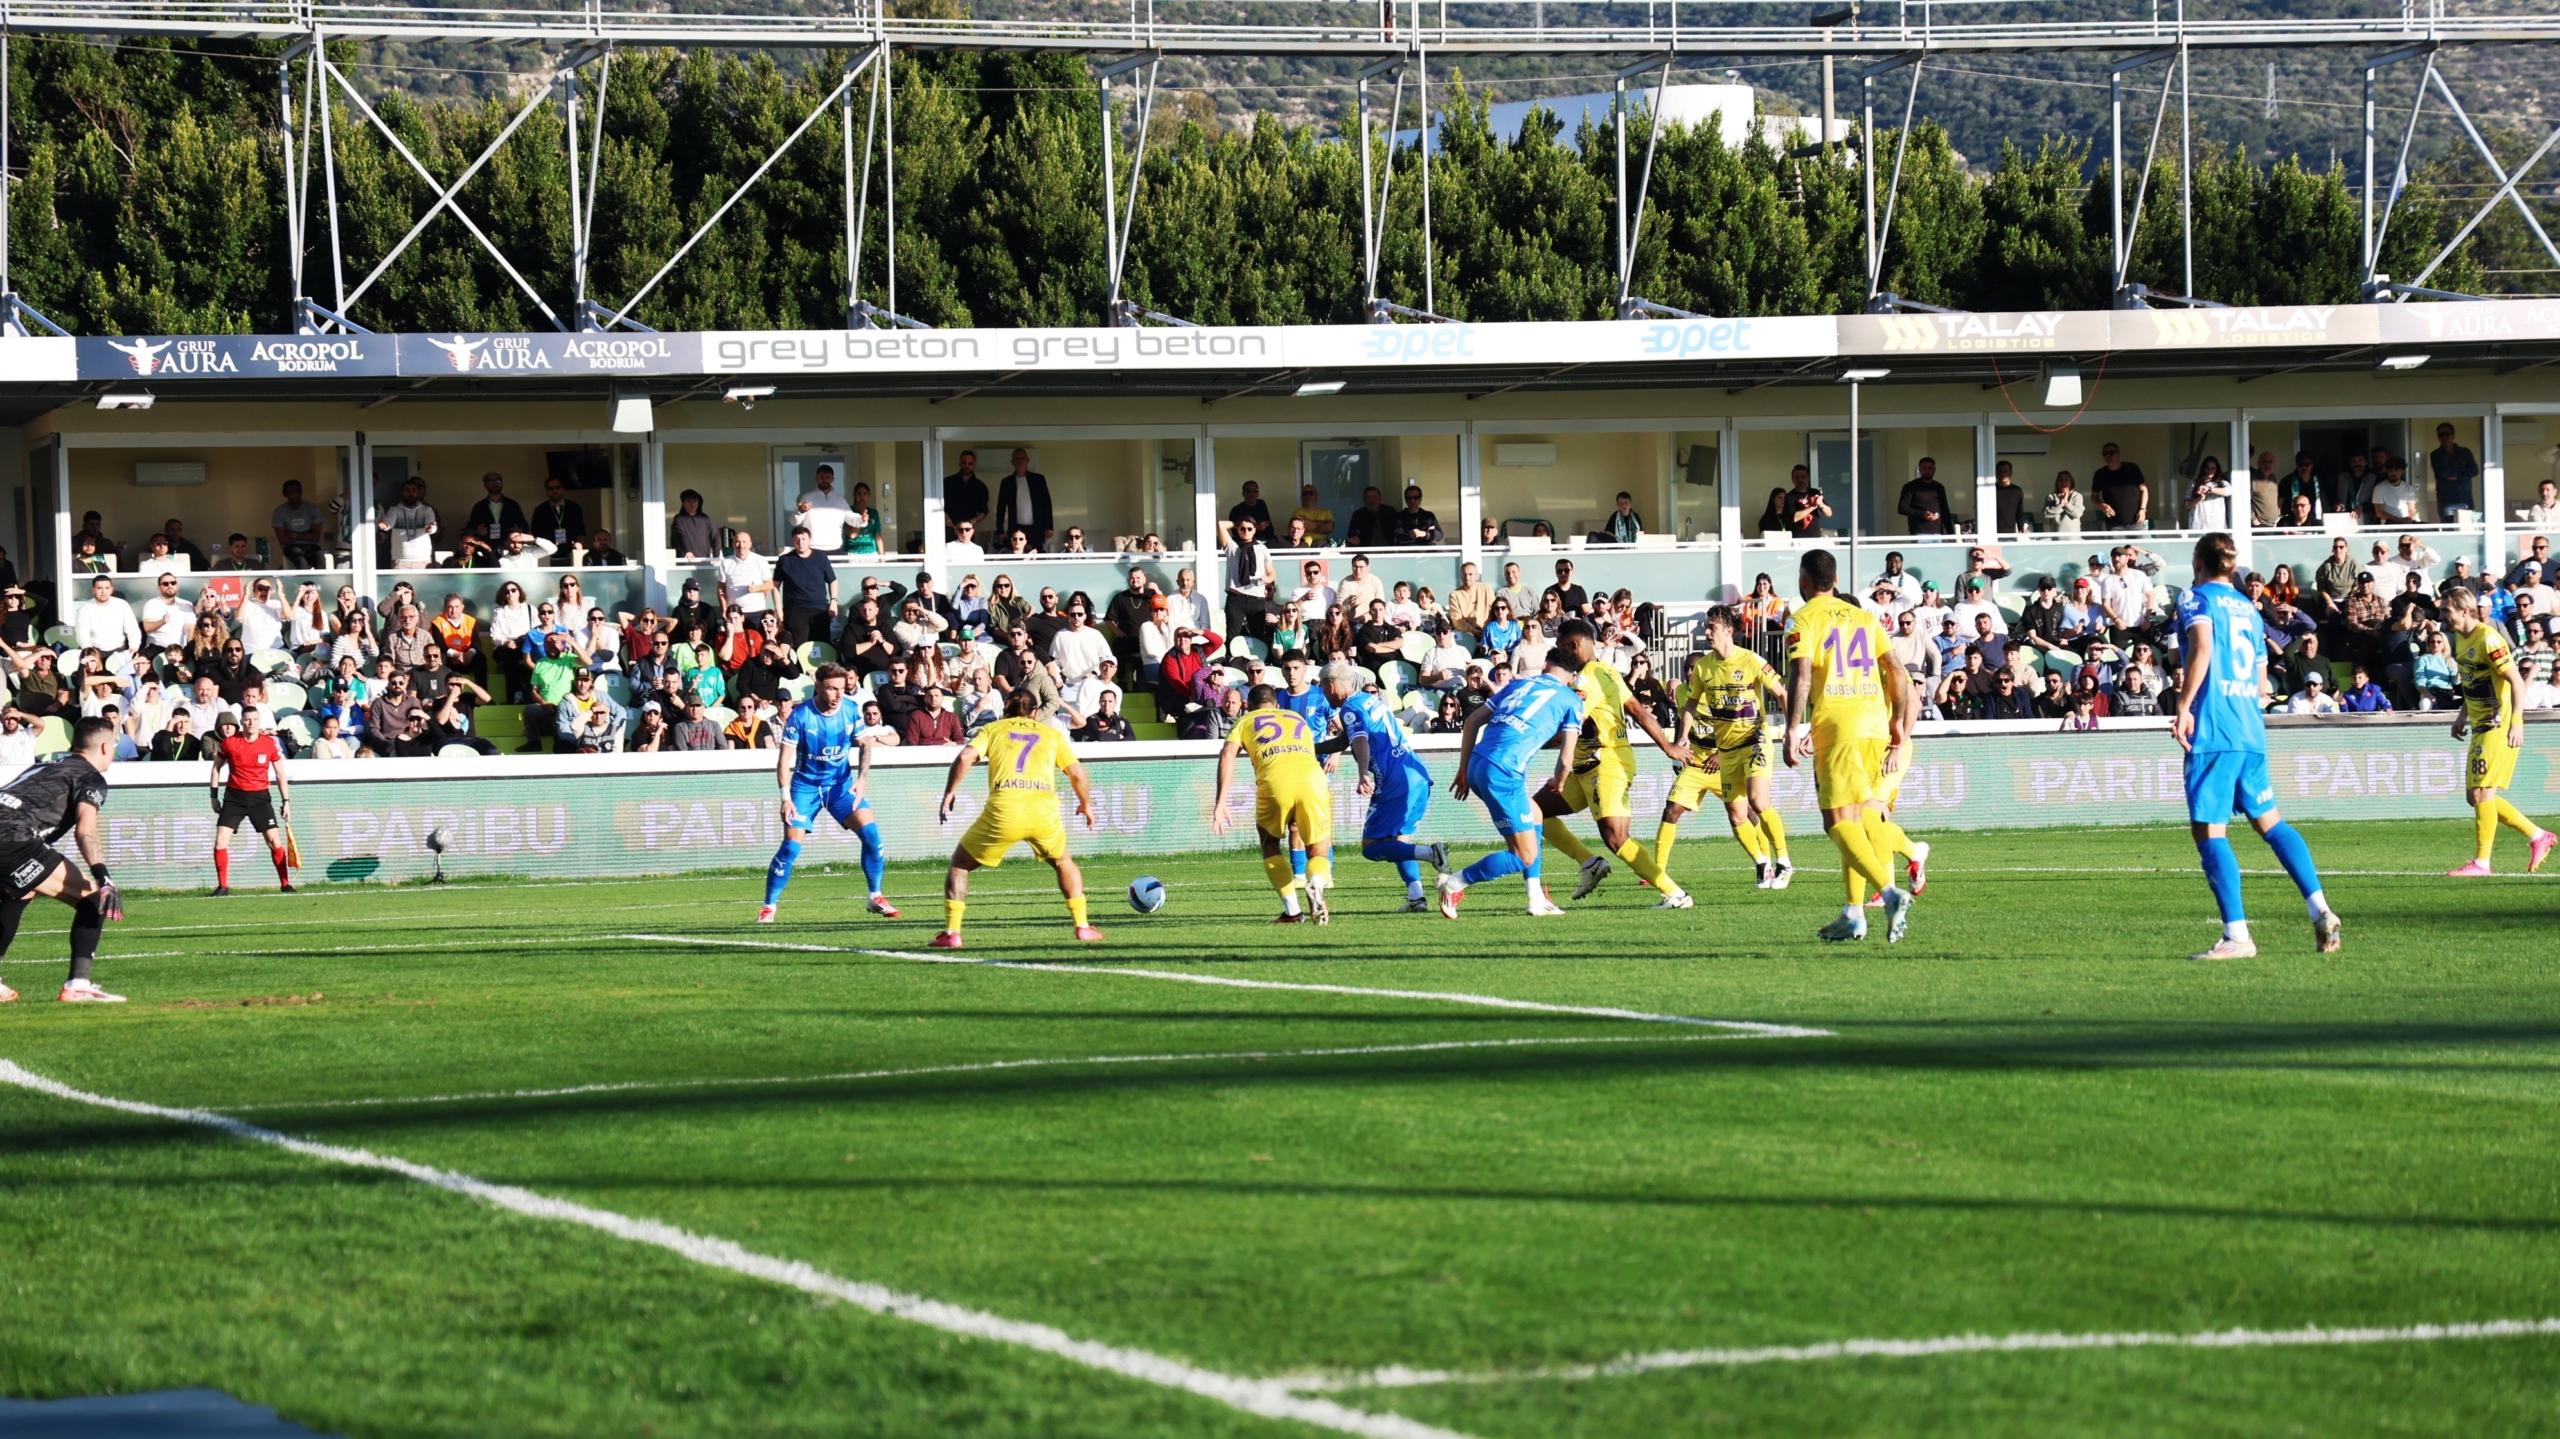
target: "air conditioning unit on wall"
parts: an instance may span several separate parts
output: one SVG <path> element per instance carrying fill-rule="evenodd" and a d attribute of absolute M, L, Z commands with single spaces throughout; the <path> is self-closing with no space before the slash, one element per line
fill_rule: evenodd
<path fill-rule="evenodd" d="M 177 487 L 200 486 L 206 482 L 206 465 L 200 461 L 140 461 L 135 464 L 134 483 L 140 487 Z"/>
<path fill-rule="evenodd" d="M 1557 446 L 1550 442 L 1498 442 L 1494 447 L 1494 464 L 1499 467 L 1520 468 L 1551 468 L 1556 464 Z"/>

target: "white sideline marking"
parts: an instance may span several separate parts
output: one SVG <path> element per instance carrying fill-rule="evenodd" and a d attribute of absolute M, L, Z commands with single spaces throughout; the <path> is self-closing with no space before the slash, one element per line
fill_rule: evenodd
<path fill-rule="evenodd" d="M 1601 1363 L 1501 1371 L 1439 1371 L 1392 1367 L 1361 1373 L 1288 1376 L 1275 1381 L 1303 1394 L 1361 1389 L 1494 1384 L 1521 1381 L 1578 1381 L 1692 1368 L 1722 1368 L 1866 1358 L 1925 1358 L 1945 1355 L 2146 1348 L 2223 1349 L 2445 1342 L 2560 1335 L 2560 1317 L 2381 1327 L 2336 1328 L 2312 1326 L 2280 1330 L 2233 1329 L 2195 1332 L 2049 1333 L 1950 1336 L 1926 1339 L 1852 1339 L 1811 1345 L 1669 1351 L 1626 1356 Z"/>
<path fill-rule="evenodd" d="M 1049 1325 L 1017 1320 L 832 1274 L 804 1263 L 759 1253 L 727 1240 L 370 1151 L 301 1139 L 205 1110 L 171 1108 L 79 1090 L 0 1058 L 0 1083 L 95 1107 L 196 1126 L 331 1164 L 389 1173 L 524 1216 L 580 1226 L 617 1239 L 660 1249 L 697 1264 L 758 1279 L 963 1337 L 1015 1345 L 1086 1367 L 1203 1397 L 1240 1411 L 1373 1439 L 1467 1439 L 1461 1434 L 1394 1415 L 1372 1413 L 1292 1392 L 1282 1384 L 1204 1369 L 1167 1356 L 1076 1337 Z"/>
<path fill-rule="evenodd" d="M 1514 999 L 1473 993 L 1395 989 L 1307 982 L 1264 980 L 1120 966 L 1099 966 L 974 958 L 959 955 L 854 947 L 769 943 L 755 940 L 642 933 L 609 936 L 619 941 L 855 954 L 921 962 L 1088 975 L 1112 975 L 1235 988 L 1395 998 L 1735 1031 L 1773 1038 L 1836 1037 L 1832 1031 L 1815 1028 L 1655 1013 L 1608 1006 L 1584 1006 Z"/>
<path fill-rule="evenodd" d="M 1258 1061 L 1413 1054 L 1476 1050 L 1658 1043 L 1738 1042 L 1762 1037 L 1746 1034 L 1622 1035 L 1618 1036 L 1559 1036 L 1270 1050 L 1043 1057 L 803 1075 L 602 1082 L 560 1087 L 295 1102 L 290 1101 L 207 1107 L 221 1113 L 238 1114 L 283 1110 L 296 1111 L 401 1107 L 494 1100 L 547 1098 L 618 1092 L 764 1087 L 1049 1068 L 1132 1066 L 1219 1061 Z"/>

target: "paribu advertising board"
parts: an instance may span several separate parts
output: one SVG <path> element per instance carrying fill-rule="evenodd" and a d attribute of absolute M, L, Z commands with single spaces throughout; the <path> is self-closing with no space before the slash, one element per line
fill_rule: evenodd
<path fill-rule="evenodd" d="M 765 865 L 781 835 L 770 768 L 616 772 L 610 760 L 595 762 L 595 775 L 508 776 L 506 760 L 470 772 L 442 764 L 432 779 L 365 779 L 365 761 L 306 767 L 294 784 L 296 828 L 309 881 L 420 882 L 437 868 L 428 835 L 445 833 L 442 869 L 450 878 L 560 879 L 731 870 L 747 876 Z M 2180 754 L 2163 729 L 1945 736 L 1922 739 L 1900 803 L 1906 825 L 1924 836 L 1979 829 L 2184 823 Z M 2387 819 L 2462 815 L 2463 748 L 2433 725 L 2283 727 L 2271 732 L 2273 774 L 2287 815 L 2312 819 Z M 1208 746 L 1175 758 L 1149 745 L 1143 758 L 1087 752 L 1097 822 L 1069 826 L 1075 852 L 1134 872 L 1149 857 L 1250 844 L 1251 793 L 1241 774 L 1231 800 L 1239 825 L 1221 842 L 1208 831 L 1215 766 Z M 122 883 L 140 890 L 207 886 L 212 822 L 200 777 L 144 777 L 137 767 L 120 771 L 105 820 L 110 862 Z M 949 824 L 936 817 L 944 766 L 924 757 L 874 768 L 869 793 L 893 859 L 942 858 L 979 808 L 984 786 L 974 774 Z M 1425 754 L 1442 788 L 1421 837 L 1490 848 L 1483 810 L 1445 794 L 1455 752 L 1443 746 Z M 2527 810 L 2560 809 L 2560 772 L 2545 745 L 2529 739 L 2514 791 Z M 1810 831 L 1816 824 L 1809 770 L 1779 770 L 1775 799 Z M 1638 816 L 1656 814 L 1670 787 L 1672 767 L 1645 754 L 1633 798 Z M 1335 778 L 1337 835 L 1355 842 L 1364 808 L 1346 766 Z M 811 840 L 807 863 L 853 862 L 858 852 L 850 837 L 822 822 Z M 1723 829 L 1718 815 L 1690 819 L 1703 835 Z"/>

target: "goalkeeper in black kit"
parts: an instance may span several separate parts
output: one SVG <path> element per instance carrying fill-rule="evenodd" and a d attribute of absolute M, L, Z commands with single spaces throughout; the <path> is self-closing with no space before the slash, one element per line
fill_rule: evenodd
<path fill-rule="evenodd" d="M 99 815 L 109 793 L 105 775 L 114 761 L 118 734 L 112 720 L 91 717 L 77 723 L 71 753 L 25 770 L 0 789 L 0 956 L 13 944 L 30 901 L 53 897 L 72 907 L 69 977 L 57 996 L 61 1002 L 123 1003 L 123 996 L 105 992 L 89 977 L 104 922 L 123 918 L 122 902 L 105 863 Z M 55 846 L 65 832 L 73 832 L 88 873 L 84 876 Z M 0 1005 L 19 999 L 17 992 L 0 982 Z"/>

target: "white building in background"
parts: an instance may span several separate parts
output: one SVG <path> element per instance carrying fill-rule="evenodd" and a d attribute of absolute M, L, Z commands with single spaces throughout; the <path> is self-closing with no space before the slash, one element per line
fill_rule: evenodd
<path fill-rule="evenodd" d="M 1692 130 L 1713 125 L 1727 147 L 1740 147 L 1752 131 L 1758 99 L 1754 86 L 1738 83 L 1676 84 L 1665 86 L 1660 97 L 1666 128 L 1675 124 Z M 1499 102 L 1489 106 L 1489 124 L 1496 139 L 1507 142 L 1516 139 L 1532 110 L 1550 110 L 1564 122 L 1559 141 L 1571 147 L 1584 120 L 1604 125 L 1616 98 L 1612 91 Z M 1822 129 L 1819 116 L 1770 115 L 1758 119 L 1765 138 L 1781 148 L 1814 142 Z M 1641 114 L 1652 94 L 1650 85 L 1629 83 L 1629 102 Z M 1850 120 L 1834 117 L 1831 140 L 1844 140 L 1854 129 Z M 1397 145 L 1412 145 L 1417 131 L 1410 128 L 1397 132 Z"/>

